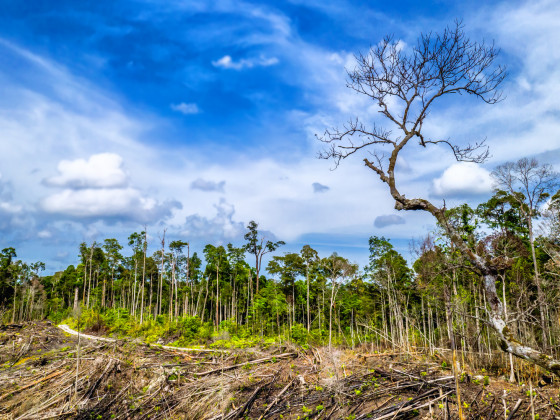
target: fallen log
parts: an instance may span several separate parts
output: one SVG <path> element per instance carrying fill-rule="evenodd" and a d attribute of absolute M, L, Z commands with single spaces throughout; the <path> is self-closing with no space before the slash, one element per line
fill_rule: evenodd
<path fill-rule="evenodd" d="M 241 367 L 254 364 L 259 364 L 275 359 L 291 357 L 297 356 L 297 353 L 285 353 L 283 354 L 277 355 L 261 359 L 250 361 L 245 363 L 237 364 L 203 372 L 193 372 L 192 375 L 199 377 L 222 372 L 227 371 Z"/>
<path fill-rule="evenodd" d="M 60 370 L 62 371 L 55 372 L 31 383 L 20 388 L 14 390 L 8 393 L 1 396 L 0 397 L 0 401 L 10 395 L 13 395 L 40 383 L 58 376 L 62 374 L 68 372 L 65 370 Z"/>
<path fill-rule="evenodd" d="M 252 405 L 260 392 L 264 387 L 268 386 L 272 382 L 268 382 L 261 385 L 256 388 L 256 389 L 246 402 L 236 410 L 235 410 L 225 417 L 224 416 L 224 420 L 232 420 L 236 419 L 241 418 L 246 411 L 249 411 Z"/>
<path fill-rule="evenodd" d="M 292 384 L 293 383 L 295 379 L 294 379 L 287 384 L 280 392 L 276 397 L 273 402 L 269 405 L 268 406 L 264 412 L 259 418 L 258 420 L 263 420 L 265 416 L 278 402 L 280 398 L 287 390 Z"/>
<path fill-rule="evenodd" d="M 521 399 L 519 399 L 516 404 L 507 418 L 507 420 L 511 420 L 516 413 L 520 407 L 522 403 L 523 400 Z"/>

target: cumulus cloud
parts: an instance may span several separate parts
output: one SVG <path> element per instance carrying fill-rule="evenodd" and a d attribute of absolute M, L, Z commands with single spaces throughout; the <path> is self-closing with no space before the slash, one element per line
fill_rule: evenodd
<path fill-rule="evenodd" d="M 69 216 L 75 218 L 119 218 L 143 223 L 155 221 L 170 216 L 173 209 L 182 207 L 180 203 L 175 201 L 160 203 L 156 199 L 145 196 L 141 191 L 128 185 L 128 178 L 122 168 L 123 159 L 119 155 L 111 153 L 91 155 L 89 159 L 63 160 L 58 165 L 59 175 L 45 179 L 45 184 L 51 187 L 62 187 L 62 190 L 46 197 L 40 202 L 40 207 L 47 213 Z"/>
<path fill-rule="evenodd" d="M 490 193 L 492 190 L 493 183 L 490 172 L 474 163 L 468 162 L 460 162 L 452 165 L 444 171 L 440 177 L 433 180 L 432 189 L 432 195 L 436 197 L 459 197 L 480 195 Z"/>
<path fill-rule="evenodd" d="M 70 188 L 107 188 L 122 187 L 127 184 L 127 176 L 122 167 L 123 160 L 118 154 L 110 153 L 93 154 L 88 160 L 83 159 L 69 160 L 62 160 L 58 165 L 58 175 L 44 179 L 45 184 L 49 186 L 65 187 Z"/>
<path fill-rule="evenodd" d="M 374 221 L 374 226 L 378 228 L 383 228 L 390 225 L 394 225 L 405 224 L 405 219 L 398 215 L 393 215 L 395 214 L 391 215 L 382 215 L 377 217 Z"/>
<path fill-rule="evenodd" d="M 192 189 L 196 189 L 209 192 L 213 191 L 220 192 L 224 192 L 225 180 L 218 182 L 203 179 L 199 178 L 192 182 L 190 188 Z"/>
<path fill-rule="evenodd" d="M 312 185 L 314 193 L 322 193 L 327 191 L 331 188 L 327 186 L 319 183 L 318 182 L 314 182 Z"/>
<path fill-rule="evenodd" d="M 234 221 L 235 207 L 222 198 L 218 203 L 213 206 L 216 210 L 216 214 L 213 218 L 209 218 L 195 214 L 186 217 L 184 226 L 181 234 L 187 237 L 196 239 L 213 240 L 219 243 L 226 241 L 241 240 L 245 232 L 245 228 L 243 222 Z"/>
<path fill-rule="evenodd" d="M 179 112 L 185 115 L 197 114 L 201 111 L 196 103 L 188 103 L 182 102 L 178 104 L 171 104 L 171 109 L 175 111 Z"/>
<path fill-rule="evenodd" d="M 145 197 L 138 189 L 129 188 L 104 188 L 98 189 L 88 188 L 75 190 L 67 189 L 46 197 L 41 203 L 42 208 L 47 212 L 81 218 L 127 218 L 140 222 L 149 222 L 170 216 L 173 209 L 182 207 L 179 202 L 159 203 L 156 199 Z"/>
<path fill-rule="evenodd" d="M 218 60 L 212 61 L 212 65 L 216 67 L 227 69 L 241 70 L 247 68 L 251 68 L 261 66 L 266 67 L 278 64 L 279 60 L 275 57 L 268 58 L 261 56 L 257 58 L 249 59 L 241 59 L 238 61 L 234 61 L 230 55 L 226 55 Z"/>

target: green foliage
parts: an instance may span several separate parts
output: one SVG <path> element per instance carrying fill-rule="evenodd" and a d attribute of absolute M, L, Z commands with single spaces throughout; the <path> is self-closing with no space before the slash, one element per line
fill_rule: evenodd
<path fill-rule="evenodd" d="M 199 317 L 184 316 L 186 317 L 180 317 L 177 322 L 177 327 L 183 341 L 186 342 L 192 342 L 201 336 L 202 329 L 203 325 Z"/>
<path fill-rule="evenodd" d="M 291 327 L 290 334 L 292 341 L 302 346 L 307 345 L 308 341 L 308 334 L 307 329 L 302 325 L 304 324 L 296 324 Z"/>
<path fill-rule="evenodd" d="M 72 309 L 68 307 L 66 308 L 58 309 L 54 309 L 53 311 L 49 313 L 48 318 L 51 321 L 55 324 L 60 324 L 65 319 L 69 317 L 72 313 Z"/>

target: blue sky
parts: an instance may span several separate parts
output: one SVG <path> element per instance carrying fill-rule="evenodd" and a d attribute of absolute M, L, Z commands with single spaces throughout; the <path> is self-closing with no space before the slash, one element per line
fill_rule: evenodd
<path fill-rule="evenodd" d="M 45 261 L 50 272 L 76 262 L 78 243 L 115 237 L 122 241 L 146 225 L 154 245 L 165 228 L 169 237 L 192 241 L 195 249 L 208 242 L 241 244 L 245 225 L 254 218 L 269 235 L 288 242 L 283 251 L 297 251 L 307 242 L 326 255 L 334 250 L 362 264 L 367 260 L 367 240 L 370 235 L 387 236 L 406 255 L 410 239 L 425 236 L 435 225 L 427 214 L 396 212 L 384 186 L 355 158 L 332 172 L 332 164 L 315 158 L 321 146 L 314 137 L 328 127 L 340 125 L 353 116 L 379 122 L 377 108 L 345 87 L 346 70 L 353 67 L 353 55 L 374 45 L 389 33 L 410 47 L 420 32 L 439 31 L 459 17 L 472 39 L 495 41 L 511 74 L 504 85 L 506 100 L 493 107 L 458 97 L 435 109 L 424 129 L 433 135 L 464 141 L 486 137 L 493 157 L 484 165 L 457 165 L 445 148 L 409 149 L 400 166 L 402 188 L 408 195 L 425 195 L 440 203 L 481 202 L 492 192 L 489 171 L 501 162 L 531 155 L 556 166 L 560 157 L 560 65 L 560 24 L 560 5 L 554 1 L 458 2 L 297 1 L 282 2 L 90 1 L 1 1 L 0 36 L 0 247 L 15 246 L 21 259 Z"/>

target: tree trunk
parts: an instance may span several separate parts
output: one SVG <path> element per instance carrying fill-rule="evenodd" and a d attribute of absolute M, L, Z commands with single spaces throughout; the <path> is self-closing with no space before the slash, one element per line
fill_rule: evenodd
<path fill-rule="evenodd" d="M 101 307 L 104 308 L 105 308 L 105 303 L 106 285 L 106 279 L 103 280 L 102 294 Z"/>
<path fill-rule="evenodd" d="M 512 334 L 505 320 L 505 313 L 503 304 L 499 298 L 496 289 L 497 272 L 480 256 L 471 250 L 459 234 L 448 222 L 445 216 L 445 209 L 439 209 L 425 199 L 407 199 L 398 192 L 394 183 L 394 178 L 386 181 L 390 186 L 393 197 L 396 201 L 395 209 L 400 210 L 423 210 L 431 213 L 445 230 L 450 239 L 466 258 L 474 265 L 475 269 L 481 273 L 484 279 L 484 288 L 489 305 L 488 313 L 489 324 L 495 331 L 498 337 L 501 349 L 550 371 L 560 377 L 560 361 L 540 351 L 524 345 Z"/>
<path fill-rule="evenodd" d="M 14 324 L 15 322 L 15 317 L 17 298 L 17 282 L 14 287 L 14 296 L 13 309 L 11 323 Z"/>
<path fill-rule="evenodd" d="M 219 266 L 217 263 L 216 268 L 216 309 L 215 313 L 216 317 L 216 329 L 218 329 L 219 323 Z"/>
<path fill-rule="evenodd" d="M 169 302 L 170 300 L 169 307 L 169 317 L 170 321 L 173 317 L 174 311 L 173 299 L 174 297 L 175 277 L 175 260 L 174 256 L 171 256 L 172 260 L 172 273 L 171 278 L 170 293 Z"/>
<path fill-rule="evenodd" d="M 141 308 L 140 323 L 142 324 L 143 320 L 144 306 L 145 300 L 144 293 L 145 285 L 146 263 L 147 240 L 147 237 L 146 228 L 144 231 L 143 256 L 143 261 L 142 282 L 142 287 L 141 289 L 142 293 L 141 304 Z"/>
<path fill-rule="evenodd" d="M 84 266 L 84 279 L 83 283 L 82 300 L 82 304 L 85 304 L 86 302 L 86 298 L 85 300 L 86 295 L 87 277 L 87 261 L 86 259 Z"/>
<path fill-rule="evenodd" d="M 306 274 L 307 286 L 307 294 L 306 298 L 307 312 L 307 327 L 309 333 L 311 324 L 310 319 L 310 285 L 309 268 L 309 264 L 307 264 Z"/>
<path fill-rule="evenodd" d="M 333 283 L 331 293 L 331 297 L 329 309 L 329 351 L 333 350 L 332 349 L 332 312 L 334 301 L 336 283 L 335 283 L 333 279 Z"/>
<path fill-rule="evenodd" d="M 546 301 L 545 301 L 541 286 L 535 249 L 534 242 L 534 235 L 533 230 L 532 219 L 530 215 L 528 215 L 527 219 L 529 231 L 529 238 L 533 263 L 534 271 L 535 281 L 537 288 L 537 292 L 539 303 L 539 310 L 542 332 L 542 345 L 546 347 L 548 332 L 548 330 L 544 313 L 545 309 Z"/>
<path fill-rule="evenodd" d="M 73 310 L 76 311 L 78 307 L 78 302 L 79 290 L 77 286 L 75 288 L 74 302 L 73 306 Z"/>
<path fill-rule="evenodd" d="M 208 276 L 206 283 L 206 291 L 203 305 L 201 309 L 201 322 L 203 325 L 204 321 L 204 317 L 206 309 L 206 304 L 209 291 L 209 278 Z M 210 312 L 210 316 L 211 318 L 211 314 Z"/>
<path fill-rule="evenodd" d="M 132 290 L 131 303 L 131 312 L 133 316 L 136 314 L 137 300 L 136 289 L 137 291 L 137 268 L 138 262 L 135 255 L 135 264 L 134 277 L 134 281 Z"/>

